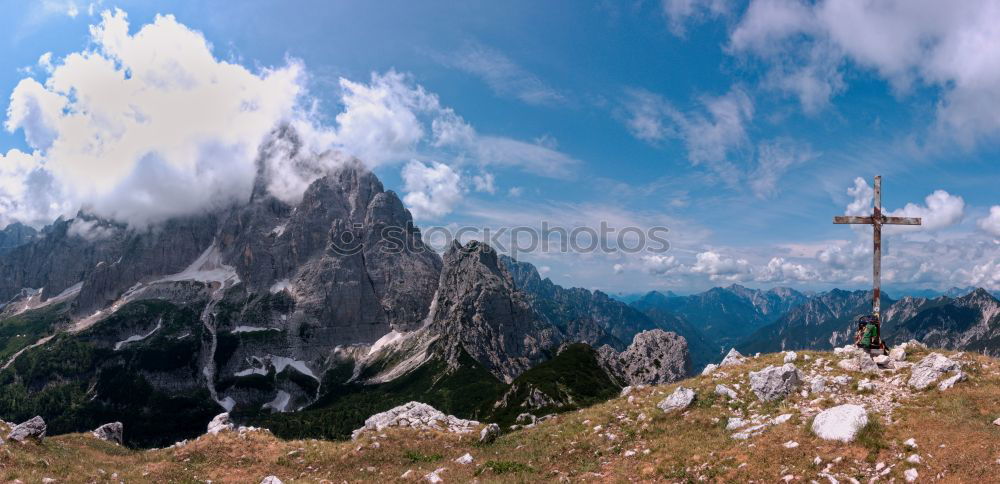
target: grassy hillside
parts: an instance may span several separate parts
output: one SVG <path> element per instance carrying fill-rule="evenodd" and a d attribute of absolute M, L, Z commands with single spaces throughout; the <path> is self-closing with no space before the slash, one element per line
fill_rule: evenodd
<path fill-rule="evenodd" d="M 1000 427 L 991 423 L 1000 416 L 1000 362 L 974 354 L 951 355 L 960 360 L 968 379 L 947 390 L 908 391 L 892 384 L 892 379 L 909 377 L 908 368 L 876 378 L 877 391 L 857 389 L 865 375 L 840 370 L 832 353 L 804 352 L 795 363 L 804 375 L 847 376 L 851 382 L 828 394 L 794 395 L 781 402 L 761 403 L 747 389 L 747 372 L 782 362 L 781 354 L 767 355 L 713 374 L 663 386 L 646 388 L 585 409 L 555 416 L 533 427 L 507 433 L 491 445 L 478 445 L 475 436 L 400 429 L 365 434 L 356 441 L 282 440 L 266 432 L 228 433 L 201 438 L 171 449 L 139 451 L 100 442 L 85 434 L 64 435 L 29 444 L 6 443 L 0 450 L 0 479 L 36 482 L 47 476 L 62 482 L 105 481 L 113 476 L 123 481 L 169 481 L 258 482 L 267 475 L 276 475 L 285 482 L 314 482 L 321 479 L 351 482 L 415 482 L 438 468 L 445 482 L 536 482 L 543 481 L 624 482 L 637 479 L 665 482 L 691 482 L 703 479 L 718 482 L 775 481 L 789 475 L 797 482 L 826 481 L 825 474 L 844 482 L 853 479 L 866 483 L 873 475 L 902 482 L 905 470 L 917 469 L 920 482 L 938 477 L 945 482 L 989 482 L 1000 470 Z M 851 444 L 821 440 L 810 431 L 810 412 L 845 402 L 858 402 L 868 406 L 871 422 Z M 729 416 L 791 414 L 790 419 L 746 440 L 736 440 L 725 427 Z M 696 390 L 698 397 L 686 412 L 666 414 L 654 406 L 680 385 Z M 735 388 L 740 397 L 729 402 L 712 391 L 719 382 Z M 467 452 L 475 458 L 471 464 L 459 464 L 453 460 Z M 918 362 L 928 351 L 921 349 L 906 359 Z M 908 450 L 903 441 L 914 437 L 919 447 Z M 914 453 L 920 460 L 919 464 L 905 462 Z"/>

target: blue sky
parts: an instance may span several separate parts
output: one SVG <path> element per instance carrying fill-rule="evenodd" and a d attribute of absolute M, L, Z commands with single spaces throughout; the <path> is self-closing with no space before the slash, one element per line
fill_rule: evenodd
<path fill-rule="evenodd" d="M 621 292 L 667 289 L 683 292 L 736 282 L 759 287 L 786 285 L 810 289 L 867 286 L 870 263 L 868 232 L 830 224 L 831 217 L 863 204 L 872 175 L 884 175 L 883 203 L 889 211 L 926 218 L 923 229 L 888 235 L 885 286 L 907 288 L 977 285 L 1000 288 L 1000 198 L 997 194 L 1000 113 L 1000 33 L 990 20 L 1000 15 L 992 2 L 964 1 L 943 10 L 938 2 L 892 1 L 869 6 L 854 2 L 679 0 L 622 2 L 83 2 L 4 2 L 1 23 L 0 91 L 10 94 L 5 130 L 0 131 L 0 224 L 19 219 L 37 225 L 82 207 L 139 226 L 236 200 L 245 194 L 245 170 L 266 127 L 290 119 L 307 131 L 311 146 L 359 156 L 407 202 L 422 227 L 589 226 L 669 227 L 671 250 L 665 253 L 525 253 L 519 257 L 533 262 L 558 283 Z M 254 113 L 246 113 L 245 99 L 214 103 L 220 92 L 197 89 L 219 77 L 253 97 Z M 123 95 L 100 81 L 101 58 L 121 72 Z M 177 135 L 167 141 L 145 134 L 143 124 Z M 301 175 L 280 192 L 294 201 Z M 65 60 L 76 52 L 80 66 Z"/>

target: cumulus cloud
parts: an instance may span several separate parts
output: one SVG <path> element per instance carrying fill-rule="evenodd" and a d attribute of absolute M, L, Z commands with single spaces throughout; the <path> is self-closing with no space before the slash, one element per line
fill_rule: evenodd
<path fill-rule="evenodd" d="M 965 210 L 965 202 L 961 196 L 953 195 L 944 190 L 939 189 L 926 196 L 923 205 L 910 202 L 903 207 L 895 210 L 888 210 L 883 205 L 883 214 L 887 216 L 910 217 L 920 217 L 923 223 L 919 226 L 885 226 L 885 230 L 892 232 L 913 231 L 928 231 L 937 230 L 957 224 L 963 219 Z M 874 190 L 862 177 L 857 177 L 852 187 L 848 188 L 847 192 L 852 198 L 846 209 L 847 215 L 862 216 L 871 216 L 874 197 Z"/>
<path fill-rule="evenodd" d="M 746 53 L 764 60 L 770 66 L 772 84 L 798 96 L 805 111 L 815 113 L 828 104 L 829 99 L 844 89 L 844 72 L 850 67 L 871 71 L 888 81 L 898 93 L 905 95 L 917 84 L 941 90 L 942 96 L 937 108 L 937 127 L 963 144 L 969 145 L 980 138 L 1000 136 L 1000 118 L 996 115 L 1000 101 L 1000 31 L 994 27 L 1000 12 L 1000 4 L 989 0 L 973 0 L 953 3 L 945 10 L 934 0 L 892 0 L 884 2 L 856 2 L 828 1 L 811 3 L 798 0 L 754 0 L 730 35 L 729 50 L 734 53 Z"/>
<path fill-rule="evenodd" d="M 960 222 L 964 216 L 965 203 L 963 197 L 952 195 L 943 190 L 936 190 L 925 197 L 925 205 L 907 203 L 904 207 L 887 213 L 889 216 L 912 217 L 918 217 L 922 219 L 921 227 L 893 226 L 892 229 L 909 230 L 935 230 L 951 226 Z"/>
<path fill-rule="evenodd" d="M 645 255 L 640 258 L 641 267 L 648 273 L 660 275 L 665 274 L 680 268 L 681 265 L 675 256 L 661 255 Z"/>
<path fill-rule="evenodd" d="M 746 259 L 726 257 L 717 252 L 709 250 L 708 251 L 697 253 L 695 262 L 689 270 L 693 273 L 707 275 L 711 281 L 725 281 L 736 282 L 750 280 L 752 277 L 752 271 L 750 263 Z"/>
<path fill-rule="evenodd" d="M 984 231 L 996 237 L 1000 237 L 1000 206 L 991 206 L 989 216 L 977 220 L 978 227 Z"/>
<path fill-rule="evenodd" d="M 3 128 L 22 134 L 34 153 L 30 155 L 13 150 L 3 155 L 0 224 L 18 220 L 40 226 L 60 216 L 73 216 L 81 206 L 96 215 L 137 226 L 154 224 L 172 217 L 214 210 L 249 199 L 261 159 L 267 178 L 266 190 L 284 201 L 296 202 L 308 184 L 350 155 L 372 166 L 418 159 L 438 159 L 458 169 L 464 164 L 502 166 L 548 177 L 571 177 L 579 161 L 543 144 L 481 134 L 408 75 L 395 72 L 373 73 L 367 82 L 339 79 L 339 111 L 332 124 L 324 125 L 316 114 L 318 101 L 306 92 L 307 77 L 303 63 L 290 58 L 281 66 L 251 69 L 217 58 L 205 37 L 168 15 L 158 15 L 151 23 L 131 30 L 125 11 L 105 11 L 91 28 L 88 48 L 59 58 L 47 53 L 38 58 L 45 79 L 23 78 L 13 90 Z M 295 141 L 276 139 L 272 134 L 285 128 L 296 132 Z M 433 202 L 421 210 L 426 214 L 436 213 Z M 488 192 L 491 180 L 481 179 L 480 188 Z"/>
<path fill-rule="evenodd" d="M 405 165 L 402 171 L 402 175 L 407 193 L 403 200 L 409 207 L 415 219 L 432 219 L 441 217 L 451 212 L 455 204 L 461 200 L 462 194 L 459 175 L 447 165 L 436 162 L 425 164 L 414 160 Z"/>
<path fill-rule="evenodd" d="M 788 261 L 781 257 L 773 257 L 759 272 L 755 279 L 762 282 L 799 282 L 812 281 L 816 280 L 818 276 L 815 271 L 809 268 L 804 265 Z"/>
<path fill-rule="evenodd" d="M 470 43 L 458 51 L 439 56 L 444 64 L 479 77 L 498 95 L 517 98 L 525 103 L 539 105 L 557 104 L 565 101 L 564 96 L 539 78 L 516 63 L 502 52 L 477 43 Z"/>
<path fill-rule="evenodd" d="M 8 131 L 21 130 L 30 146 L 37 150 L 36 166 L 27 173 L 45 172 L 65 203 L 54 204 L 43 219 L 67 214 L 62 210 L 86 205 L 99 215 L 135 224 L 144 224 L 227 204 L 248 197 L 255 171 L 255 157 L 262 138 L 281 120 L 295 118 L 298 101 L 303 91 L 302 66 L 293 61 L 282 67 L 251 72 L 242 66 L 215 59 L 206 38 L 168 16 L 159 16 L 132 35 L 124 11 L 103 12 L 100 23 L 90 28 L 92 48 L 71 54 L 52 64 L 51 73 L 44 83 L 24 78 L 12 93 L 5 126 Z M 14 204 L 27 205 L 27 200 L 14 200 Z"/>

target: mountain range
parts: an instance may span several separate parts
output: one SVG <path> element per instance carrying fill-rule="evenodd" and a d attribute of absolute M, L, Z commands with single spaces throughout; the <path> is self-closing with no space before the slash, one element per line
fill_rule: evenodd
<path fill-rule="evenodd" d="M 7 247 L 0 257 L 0 415 L 12 421 L 43 415 L 53 433 L 77 431 L 105 421 L 120 420 L 131 430 L 125 439 L 135 445 L 161 445 L 199 432 L 215 414 L 225 410 L 241 421 L 263 423 L 281 435 L 345 437 L 370 415 L 411 399 L 430 401 L 454 414 L 512 424 L 520 414 L 567 410 L 612 397 L 625 385 L 670 382 L 692 371 L 686 340 L 672 331 L 673 319 L 652 320 L 637 311 L 602 294 L 544 284 L 519 288 L 529 270 L 481 243 L 452 244 L 442 256 L 425 246 L 403 202 L 357 160 L 350 160 L 315 178 L 298 203 L 286 203 L 267 193 L 267 172 L 260 170 L 253 194 L 245 203 L 147 228 L 129 227 L 82 212 L 72 219 L 60 219 L 36 233 L 17 226 L 4 231 Z M 299 145 L 294 130 L 284 128 L 262 147 L 262 161 L 271 149 Z M 550 305 L 540 291 L 563 298 Z"/>
<path fill-rule="evenodd" d="M 243 203 L 145 228 L 131 227 L 84 212 L 37 230 L 15 223 L 0 233 L 0 417 L 18 422 L 41 414 L 53 433 L 78 431 L 116 420 L 126 424 L 128 444 L 143 446 L 163 445 L 201 432 L 214 415 L 225 410 L 241 422 L 265 426 L 282 437 L 346 437 L 369 416 L 415 399 L 448 413 L 509 426 L 528 418 L 578 408 L 614 397 L 624 386 L 668 383 L 698 372 L 733 347 L 745 352 L 830 348 L 850 342 L 853 320 L 870 309 L 870 292 L 835 290 L 811 295 L 788 288 L 761 290 L 732 285 L 686 296 L 652 291 L 627 302 L 599 291 L 563 287 L 540 275 L 533 265 L 504 256 L 482 242 L 452 243 L 441 255 L 425 246 L 408 210 L 360 161 L 348 160 L 317 176 L 297 203 L 284 202 L 267 193 L 268 173 L 261 168 L 252 196 Z M 1000 302 L 983 289 L 956 296 L 883 298 L 887 341 L 916 339 L 936 346 L 994 354 L 1000 349 Z M 276 149 L 298 152 L 295 130 L 283 127 L 261 148 L 262 161 Z"/>

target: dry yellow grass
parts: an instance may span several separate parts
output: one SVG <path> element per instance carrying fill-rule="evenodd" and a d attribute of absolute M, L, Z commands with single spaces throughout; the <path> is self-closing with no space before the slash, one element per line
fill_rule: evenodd
<path fill-rule="evenodd" d="M 831 470 L 867 483 L 864 471 L 851 476 L 851 469 L 869 469 L 879 462 L 894 466 L 882 481 L 894 478 L 899 482 L 905 469 L 917 467 L 923 481 L 936 476 L 945 482 L 993 482 L 1000 473 L 1000 428 L 991 422 L 1000 416 L 1000 366 L 996 360 L 976 355 L 965 355 L 976 362 L 968 372 L 970 379 L 943 393 L 935 389 L 918 393 L 894 412 L 892 421 L 883 425 L 882 433 L 866 441 L 847 444 L 824 441 L 810 434 L 808 422 L 791 411 L 804 398 L 796 394 L 784 403 L 746 403 L 757 411 L 771 415 L 794 413 L 790 422 L 772 427 L 749 440 L 733 440 L 724 428 L 730 403 L 712 396 L 716 383 L 746 381 L 746 372 L 779 363 L 782 355 L 766 355 L 725 371 L 726 378 L 699 377 L 668 385 L 633 391 L 631 403 L 623 397 L 580 411 L 561 415 L 531 428 L 508 433 L 492 445 L 478 446 L 476 436 L 402 430 L 366 434 L 353 442 L 283 441 L 265 432 L 204 436 L 178 448 L 155 450 L 134 450 L 99 441 L 83 433 L 51 437 L 40 443 L 7 443 L 0 447 L 0 477 L 4 481 L 38 482 L 47 477 L 62 482 L 257 482 L 271 474 L 287 482 L 414 482 L 436 469 L 445 468 L 439 475 L 447 482 L 532 482 L 565 480 L 591 482 L 683 482 L 705 479 L 711 482 L 773 482 L 788 474 L 798 481 L 823 480 L 818 474 L 837 459 Z M 696 390 L 700 398 L 684 415 L 665 414 L 654 406 L 680 384 Z M 923 463 L 913 466 L 902 462 L 910 453 L 901 442 L 915 436 Z M 468 452 L 476 459 L 464 466 L 452 460 Z M 792 439 L 800 444 L 792 450 L 781 445 Z M 804 352 L 814 357 L 831 357 L 830 353 Z M 812 462 L 818 455 L 823 460 L 819 467 Z"/>

